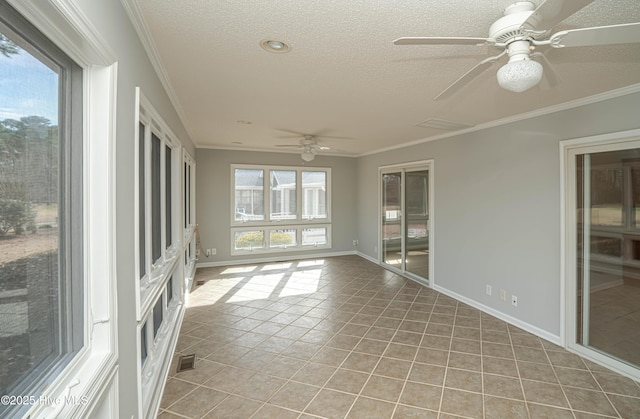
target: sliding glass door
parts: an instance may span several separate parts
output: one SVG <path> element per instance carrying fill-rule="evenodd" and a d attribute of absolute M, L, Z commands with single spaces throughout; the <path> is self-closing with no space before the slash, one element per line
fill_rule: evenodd
<path fill-rule="evenodd" d="M 386 168 L 381 170 L 381 261 L 390 268 L 424 281 L 430 281 L 430 218 L 431 192 L 430 165 L 426 163 L 418 166 Z"/>
<path fill-rule="evenodd" d="M 573 254 L 568 253 L 569 266 L 573 266 L 567 288 L 568 300 L 568 318 L 569 346 L 628 375 L 640 377 L 640 154 L 639 141 L 625 145 L 620 143 L 591 145 L 577 148 L 568 153 L 567 181 L 568 195 L 568 245 L 572 247 Z"/>

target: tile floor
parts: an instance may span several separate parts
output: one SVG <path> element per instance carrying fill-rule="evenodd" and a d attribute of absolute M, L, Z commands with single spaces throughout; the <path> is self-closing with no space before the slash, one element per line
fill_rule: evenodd
<path fill-rule="evenodd" d="M 201 269 L 195 278 L 205 284 L 194 286 L 180 334 L 173 365 L 163 395 L 160 418 L 401 418 L 410 417 L 439 418 L 596 418 L 611 417 L 640 418 L 640 384 L 579 357 L 537 337 L 435 291 L 394 274 L 357 256 Z M 196 369 L 175 373 L 175 366 L 181 353 L 197 355 Z"/>

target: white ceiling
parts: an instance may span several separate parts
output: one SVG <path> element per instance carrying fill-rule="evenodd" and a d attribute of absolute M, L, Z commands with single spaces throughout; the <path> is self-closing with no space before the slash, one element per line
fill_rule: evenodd
<path fill-rule="evenodd" d="M 251 149 L 282 151 L 276 144 L 295 144 L 298 140 L 285 131 L 349 138 L 343 139 L 319 138 L 319 142 L 332 148 L 327 154 L 360 155 L 441 135 L 447 131 L 416 126 L 432 117 L 476 126 L 640 83 L 640 43 L 608 46 L 549 49 L 546 55 L 560 76 L 561 83 L 553 89 L 545 88 L 545 82 L 524 93 L 512 93 L 499 88 L 494 74 L 506 60 L 501 61 L 452 97 L 434 102 L 434 97 L 481 60 L 501 51 L 487 46 L 394 46 L 392 40 L 405 36 L 457 36 L 488 37 L 488 28 L 513 0 L 305 0 L 121 0 L 132 12 L 133 19 L 183 120 L 197 147 Z M 640 22 L 640 0 L 597 0 L 566 20 L 554 30 L 625 23 Z M 286 41 L 293 48 L 288 54 L 275 54 L 264 51 L 259 44 L 264 38 Z"/>

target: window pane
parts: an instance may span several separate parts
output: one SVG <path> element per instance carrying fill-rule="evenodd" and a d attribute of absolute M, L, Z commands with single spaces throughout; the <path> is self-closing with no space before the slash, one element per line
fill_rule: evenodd
<path fill-rule="evenodd" d="M 139 269 L 141 279 L 146 275 L 146 237 L 145 220 L 146 204 L 145 200 L 146 188 L 145 183 L 146 179 L 145 174 L 145 125 L 141 123 L 139 125 L 138 164 L 139 168 L 138 173 L 138 186 L 139 192 L 138 196 L 139 208 L 138 218 L 139 228 L 139 254 L 140 264 Z"/>
<path fill-rule="evenodd" d="M 165 212 L 166 242 L 166 247 L 170 247 L 172 243 L 172 195 L 171 172 L 172 150 L 168 145 L 165 149 L 166 150 L 165 157 Z"/>
<path fill-rule="evenodd" d="M 247 250 L 260 249 L 264 248 L 264 231 L 242 231 L 240 232 L 235 232 L 235 239 L 234 241 L 236 250 Z"/>
<path fill-rule="evenodd" d="M 302 204 L 303 208 L 302 215 L 302 219 L 318 219 L 327 218 L 327 205 L 326 201 L 327 177 L 327 173 L 322 171 L 302 171 Z"/>
<path fill-rule="evenodd" d="M 157 337 L 158 331 L 162 325 L 163 317 L 163 307 L 162 296 L 160 296 L 155 305 L 153 309 L 153 328 L 154 332 L 153 334 L 154 338 Z"/>
<path fill-rule="evenodd" d="M 147 341 L 147 323 L 145 322 L 140 331 L 141 347 L 140 360 L 141 358 L 141 365 L 144 366 L 148 354 Z"/>
<path fill-rule="evenodd" d="M 188 167 L 186 161 L 184 164 L 184 204 L 183 202 L 184 227 L 185 229 L 188 225 L 188 218 L 189 206 L 188 202 L 189 192 L 189 180 L 187 175 Z"/>
<path fill-rule="evenodd" d="M 173 298 L 173 276 L 169 278 L 169 279 L 166 286 L 167 296 L 167 305 L 168 305 L 172 302 Z"/>
<path fill-rule="evenodd" d="M 327 236 L 327 229 L 324 227 L 316 227 L 312 228 L 304 228 L 302 231 L 302 246 L 312 246 L 325 245 L 328 243 Z"/>
<path fill-rule="evenodd" d="M 71 159 L 71 155 L 82 156 L 82 103 L 75 100 L 82 97 L 82 70 L 34 29 L 3 1 L 0 5 L 0 78 L 2 85 L 0 96 L 0 369 L 0 395 L 39 396 L 41 390 L 57 376 L 58 367 L 64 366 L 83 345 L 83 329 L 82 206 L 82 157 Z M 0 405 L 0 417 L 13 416 L 12 406 Z M 12 31 L 4 22 L 11 22 Z"/>
<path fill-rule="evenodd" d="M 296 180 L 297 171 L 281 170 L 270 170 L 270 203 L 271 209 L 270 218 L 273 220 L 280 220 L 297 219 Z"/>
<path fill-rule="evenodd" d="M 269 235 L 270 239 L 270 248 L 285 248 L 291 246 L 296 246 L 297 242 L 297 229 L 279 229 L 277 230 L 271 230 Z"/>
<path fill-rule="evenodd" d="M 610 226 L 623 226 L 623 172 L 621 166 L 614 166 L 608 167 L 593 167 L 591 175 L 592 192 L 591 201 L 593 206 L 591 209 L 591 221 L 593 225 Z"/>
<path fill-rule="evenodd" d="M 246 221 L 265 220 L 264 205 L 264 171 L 260 169 L 235 169 L 235 221 Z"/>
<path fill-rule="evenodd" d="M 154 134 L 152 134 L 151 149 L 151 193 L 152 237 L 152 260 L 154 264 L 160 258 L 162 253 L 161 236 L 161 179 L 160 175 L 161 161 L 161 140 Z"/>

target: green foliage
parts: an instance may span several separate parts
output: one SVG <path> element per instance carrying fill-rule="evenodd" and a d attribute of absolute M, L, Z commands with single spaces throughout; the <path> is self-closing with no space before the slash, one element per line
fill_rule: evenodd
<path fill-rule="evenodd" d="M 4 35 L 0 33 L 0 53 L 6 57 L 10 57 L 12 55 L 19 53 L 20 49 L 16 44 Z"/>
<path fill-rule="evenodd" d="M 35 213 L 30 202 L 8 199 L 0 199 L 0 236 L 6 235 L 12 228 L 16 234 L 22 234 L 27 226 L 35 225 Z"/>
<path fill-rule="evenodd" d="M 258 231 L 256 232 L 246 233 L 236 239 L 236 248 L 239 249 L 258 248 L 263 246 L 264 238 L 264 232 Z M 293 239 L 289 234 L 281 232 L 270 232 L 270 242 L 271 246 L 289 245 L 293 244 Z"/>
<path fill-rule="evenodd" d="M 280 232 L 271 232 L 270 237 L 270 242 L 271 246 L 282 245 L 288 245 L 293 244 L 293 240 L 292 237 L 288 234 Z"/>
<path fill-rule="evenodd" d="M 262 232 L 250 232 L 252 233 L 247 233 L 241 236 L 236 239 L 236 248 L 240 249 L 249 248 L 253 248 L 262 247 L 264 239 L 264 236 Z"/>

